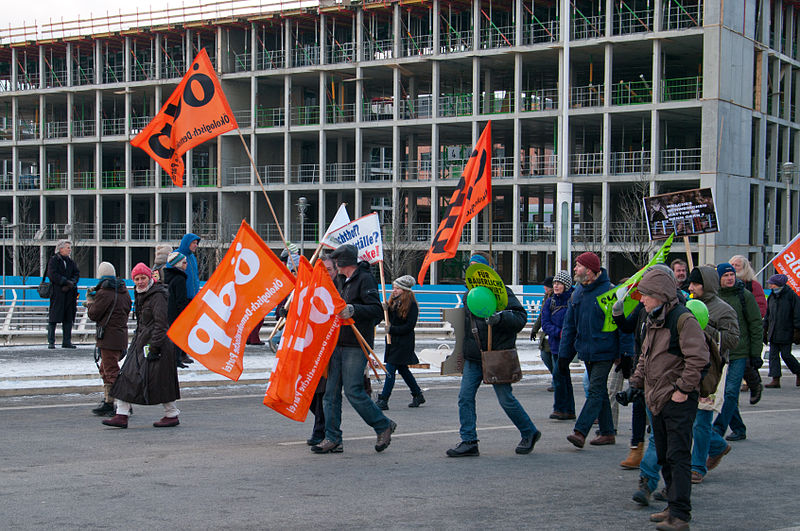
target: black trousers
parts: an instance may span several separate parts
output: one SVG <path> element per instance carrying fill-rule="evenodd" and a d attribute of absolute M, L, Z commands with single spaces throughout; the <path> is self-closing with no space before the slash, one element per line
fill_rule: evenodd
<path fill-rule="evenodd" d="M 698 406 L 698 392 L 692 392 L 685 402 L 679 403 L 671 401 L 657 414 L 653 416 L 653 431 L 658 463 L 662 468 L 662 474 L 666 487 L 670 516 L 689 522 L 691 516 L 691 459 L 693 426 Z"/>
<path fill-rule="evenodd" d="M 757 389 L 762 380 L 758 370 L 751 365 L 750 358 L 748 358 L 744 373 L 744 380 L 748 386 L 749 389 L 752 390 Z"/>

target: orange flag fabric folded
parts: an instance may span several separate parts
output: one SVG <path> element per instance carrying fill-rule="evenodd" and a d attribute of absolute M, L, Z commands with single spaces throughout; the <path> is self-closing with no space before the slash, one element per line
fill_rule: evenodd
<path fill-rule="evenodd" d="M 277 355 L 278 361 L 270 379 L 263 404 L 288 418 L 301 422 L 305 420 L 319 380 L 326 369 L 331 355 L 336 345 L 341 325 L 345 322 L 337 314 L 346 307 L 321 260 L 312 268 L 305 258 L 301 256 L 294 298 L 289 308 L 283 335 Z"/>
<path fill-rule="evenodd" d="M 221 262 L 205 285 L 173 323 L 167 333 L 171 340 L 180 348 L 210 370 L 237 381 L 243 370 L 242 356 L 246 338 L 255 326 L 273 308 L 291 292 L 295 284 L 295 278 L 286 267 L 244 220 L 235 238 Z"/>
<path fill-rule="evenodd" d="M 150 123 L 132 140 L 131 144 L 144 150 L 168 173 L 176 186 L 183 187 L 184 162 L 181 156 L 188 150 L 227 131 L 236 129 L 238 126 L 233 113 L 226 99 L 205 48 L 203 48 L 197 56 L 179 84 Z"/>

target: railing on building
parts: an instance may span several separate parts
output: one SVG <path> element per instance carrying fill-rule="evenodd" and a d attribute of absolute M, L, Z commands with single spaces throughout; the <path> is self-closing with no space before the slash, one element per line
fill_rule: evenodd
<path fill-rule="evenodd" d="M 408 223 L 408 236 L 407 241 L 422 242 L 428 242 L 431 238 L 431 225 L 429 222 L 425 223 L 417 223 Z"/>
<path fill-rule="evenodd" d="M 131 69 L 131 77 L 132 81 L 138 81 L 151 80 L 155 79 L 155 75 L 156 71 L 155 67 L 155 63 L 147 61 L 148 62 L 140 62 L 135 57 Z"/>
<path fill-rule="evenodd" d="M 364 101 L 362 107 L 362 121 L 370 121 L 389 120 L 393 119 L 394 111 L 394 101 L 393 97 L 373 97 L 368 101 Z"/>
<path fill-rule="evenodd" d="M 277 225 L 273 222 L 271 223 L 262 223 L 258 224 L 257 229 L 258 234 L 264 241 L 281 242 L 280 231 Z"/>
<path fill-rule="evenodd" d="M 305 183 L 310 184 L 319 182 L 320 168 L 320 164 L 307 163 L 303 164 L 295 164 L 290 166 L 289 183 Z"/>
<path fill-rule="evenodd" d="M 519 231 L 520 243 L 554 243 L 556 232 L 553 222 L 538 222 L 530 221 L 528 222 L 520 222 L 519 227 Z"/>
<path fill-rule="evenodd" d="M 614 35 L 620 35 L 653 31 L 654 26 L 653 22 L 654 16 L 654 10 L 650 8 L 636 10 L 632 9 L 626 2 L 623 1 L 616 4 L 618 10 L 613 17 L 613 31 Z"/>
<path fill-rule="evenodd" d="M 570 108 L 576 108 L 602 106 L 604 103 L 604 84 L 595 84 L 597 85 L 578 86 L 572 87 L 571 94 L 571 101 Z"/>
<path fill-rule="evenodd" d="M 104 136 L 125 135 L 125 118 L 103 118 L 102 121 L 102 135 Z"/>
<path fill-rule="evenodd" d="M 411 181 L 427 181 L 431 180 L 431 164 L 430 160 L 415 160 L 411 161 L 400 161 L 400 180 Z"/>
<path fill-rule="evenodd" d="M 63 238 L 68 235 L 68 228 L 72 228 L 68 224 L 60 223 L 54 223 L 48 224 L 45 228 L 45 239 L 54 240 Z"/>
<path fill-rule="evenodd" d="M 170 57 L 167 57 L 162 60 L 161 67 L 161 79 L 180 78 L 186 73 L 186 67 L 183 59 L 175 60 Z"/>
<path fill-rule="evenodd" d="M 527 45 L 539 43 L 556 42 L 560 40 L 560 20 L 548 20 L 544 21 L 540 20 L 534 16 L 531 23 L 523 28 L 523 44 Z"/>
<path fill-rule="evenodd" d="M 642 222 L 637 222 L 633 223 L 627 222 L 609 222 L 609 241 L 612 243 L 617 243 L 630 244 L 636 242 L 645 242 L 649 241 L 649 235 L 646 224 Z"/>
<path fill-rule="evenodd" d="M 326 106 L 326 122 L 330 124 L 343 123 L 350 123 L 355 121 L 356 115 L 356 108 L 355 104 L 348 103 L 344 104 L 333 103 L 329 102 Z"/>
<path fill-rule="evenodd" d="M 662 28 L 665 30 L 674 30 L 691 28 L 703 26 L 703 0 L 698 0 L 692 5 L 685 1 L 673 0 L 665 0 L 662 9 Z"/>
<path fill-rule="evenodd" d="M 575 13 L 573 13 L 571 29 L 572 29 L 572 39 L 577 40 L 595 38 L 601 38 L 605 36 L 605 15 L 585 16 L 575 7 Z"/>
<path fill-rule="evenodd" d="M 40 135 L 39 123 L 37 121 L 20 119 L 17 123 L 16 134 L 16 140 L 23 140 L 38 139 Z"/>
<path fill-rule="evenodd" d="M 571 224 L 571 238 L 573 242 L 590 243 L 596 243 L 600 244 L 602 240 L 602 222 L 573 221 Z"/>
<path fill-rule="evenodd" d="M 653 98 L 651 84 L 649 81 L 645 80 L 628 82 L 622 81 L 612 84 L 612 105 L 624 105 L 645 104 L 652 103 Z"/>
<path fill-rule="evenodd" d="M 491 161 L 492 173 L 492 179 L 514 179 L 514 157 L 492 157 Z"/>
<path fill-rule="evenodd" d="M 285 113 L 283 107 L 265 108 L 259 107 L 256 111 L 256 127 L 263 127 L 265 128 L 283 126 L 285 125 Z"/>
<path fill-rule="evenodd" d="M 0 175 L 0 190 L 13 190 L 13 172 L 8 172 Z"/>
<path fill-rule="evenodd" d="M 19 237 L 23 239 L 35 239 L 39 240 L 44 237 L 45 229 L 37 223 L 22 223 L 18 224 L 19 230 Z"/>
<path fill-rule="evenodd" d="M 514 92 L 510 91 L 495 91 L 488 94 L 484 93 L 480 93 L 480 102 L 479 106 L 481 114 L 494 114 L 509 113 L 514 111 Z"/>
<path fill-rule="evenodd" d="M 229 167 L 224 170 L 223 177 L 223 185 L 249 185 L 251 182 L 251 175 L 252 167 L 248 165 L 249 166 Z M 265 176 L 261 174 L 262 181 L 266 185 Z"/>
<path fill-rule="evenodd" d="M 269 165 L 265 165 L 263 171 L 261 175 L 263 180 L 265 184 L 279 184 L 284 183 L 285 169 L 283 164 L 273 164 Z"/>
<path fill-rule="evenodd" d="M 454 94 L 443 94 L 439 96 L 439 117 L 447 117 L 472 116 L 472 93 Z"/>
<path fill-rule="evenodd" d="M 162 229 L 161 240 L 180 240 L 187 232 L 185 223 L 167 222 L 162 223 Z"/>
<path fill-rule="evenodd" d="M 149 124 L 153 117 L 151 116 L 130 116 L 130 135 L 136 135 L 139 133 Z"/>
<path fill-rule="evenodd" d="M 393 58 L 393 39 L 376 40 L 366 39 L 363 44 L 362 51 L 362 61 L 383 60 Z"/>
<path fill-rule="evenodd" d="M 257 54 L 257 70 L 271 70 L 284 68 L 285 64 L 285 54 L 283 50 L 269 50 L 261 48 Z"/>
<path fill-rule="evenodd" d="M 684 149 L 662 149 L 660 155 L 660 173 L 699 172 L 701 167 L 701 148 L 688 148 Z"/>
<path fill-rule="evenodd" d="M 309 106 L 303 106 L 291 107 L 290 111 L 291 113 L 291 124 L 300 126 L 307 125 L 319 125 L 320 121 L 320 110 L 318 105 L 313 105 Z"/>
<path fill-rule="evenodd" d="M 498 243 L 508 243 L 513 242 L 514 228 L 513 222 L 493 222 L 489 231 L 489 225 L 481 221 L 478 224 L 477 233 L 477 241 L 483 243 L 490 241 Z"/>
<path fill-rule="evenodd" d="M 468 159 L 457 159 L 440 157 L 439 162 L 439 179 L 460 179 Z"/>
<path fill-rule="evenodd" d="M 348 162 L 346 163 L 328 163 L 325 167 L 325 182 L 329 183 L 346 182 L 351 182 L 355 181 L 356 175 L 356 164 L 353 162 Z"/>
<path fill-rule="evenodd" d="M 316 65 L 320 65 L 320 47 L 317 45 L 296 45 L 292 51 L 292 67 L 300 67 Z"/>
<path fill-rule="evenodd" d="M 66 190 L 68 187 L 68 176 L 67 172 L 52 172 L 45 176 L 45 190 Z"/>
<path fill-rule="evenodd" d="M 124 81 L 124 65 L 121 64 L 117 65 L 106 64 L 103 69 L 103 83 L 120 83 Z"/>
<path fill-rule="evenodd" d="M 679 101 L 702 98 L 703 84 L 703 76 L 693 76 L 695 77 L 663 79 L 662 82 L 661 102 Z"/>
<path fill-rule="evenodd" d="M 570 158 L 569 173 L 572 175 L 598 175 L 603 173 L 603 152 L 597 153 L 576 153 L 570 154 Z"/>
<path fill-rule="evenodd" d="M 17 73 L 17 90 L 21 91 L 28 90 L 35 90 L 39 88 L 39 76 L 38 72 L 31 72 L 23 71 Z"/>
<path fill-rule="evenodd" d="M 329 43 L 327 50 L 327 61 L 329 64 L 344 63 L 351 63 L 355 61 L 356 53 L 356 43 L 352 42 L 341 42 L 334 41 L 333 43 Z"/>
<path fill-rule="evenodd" d="M 426 34 L 414 36 L 407 34 L 401 38 L 400 49 L 401 56 L 408 57 L 426 55 L 433 55 L 433 34 Z"/>
<path fill-rule="evenodd" d="M 93 171 L 81 171 L 73 173 L 73 188 L 77 189 L 86 190 L 95 189 L 97 188 L 96 177 L 96 173 Z"/>
<path fill-rule="evenodd" d="M 95 75 L 93 67 L 82 67 L 77 64 L 73 66 L 72 77 L 72 81 L 73 85 L 78 86 L 82 86 L 87 85 L 94 84 Z"/>
<path fill-rule="evenodd" d="M 498 27 L 492 22 L 488 20 L 489 27 L 482 28 L 480 33 L 481 37 L 480 43 L 480 47 L 484 49 L 490 49 L 514 46 L 515 38 L 515 26 L 508 26 Z"/>
<path fill-rule="evenodd" d="M 191 185 L 195 187 L 217 187 L 217 172 L 215 167 L 211 168 L 193 167 L 192 170 L 192 174 Z"/>
<path fill-rule="evenodd" d="M 648 150 L 640 150 L 642 151 L 610 152 L 610 174 L 637 174 L 650 173 L 651 165 L 651 152 Z"/>
<path fill-rule="evenodd" d="M 131 240 L 153 240 L 155 237 L 155 233 L 154 226 L 150 223 L 131 223 Z"/>
<path fill-rule="evenodd" d="M 72 136 L 77 137 L 87 137 L 96 136 L 96 125 L 95 120 L 72 120 Z"/>
<path fill-rule="evenodd" d="M 131 182 L 133 187 L 155 187 L 155 178 L 154 174 L 151 170 L 148 169 L 144 170 L 131 170 Z"/>
<path fill-rule="evenodd" d="M 13 91 L 12 86 L 10 72 L 5 74 L 0 74 L 0 93 L 5 92 L 9 92 Z"/>
<path fill-rule="evenodd" d="M 215 222 L 205 222 L 201 223 L 193 223 L 192 228 L 192 232 L 198 235 L 204 240 L 217 240 L 219 233 L 219 224 Z"/>
<path fill-rule="evenodd" d="M 23 173 L 18 176 L 17 188 L 20 190 L 36 190 L 40 189 L 40 176 L 37 174 L 27 173 Z"/>
<path fill-rule="evenodd" d="M 558 88 L 547 88 L 545 89 L 531 90 L 523 91 L 520 96 L 520 108 L 521 112 L 529 112 L 551 110 L 558 110 L 559 92 Z"/>
<path fill-rule="evenodd" d="M 125 176 L 125 171 L 119 170 L 115 170 L 111 171 L 105 171 L 101 172 L 101 189 L 123 189 L 126 187 Z"/>
<path fill-rule="evenodd" d="M 431 96 L 423 96 L 416 98 L 408 98 L 400 100 L 399 119 L 415 119 L 432 118 L 433 104 Z"/>
<path fill-rule="evenodd" d="M 52 87 L 65 87 L 67 84 L 67 73 L 66 69 L 62 70 L 57 70 L 47 69 L 45 76 L 45 86 L 49 88 Z"/>
<path fill-rule="evenodd" d="M 558 154 L 550 154 L 529 156 L 521 160 L 521 173 L 523 177 L 529 176 L 530 177 L 553 176 L 557 175 L 558 165 Z"/>
<path fill-rule="evenodd" d="M 449 31 L 443 31 L 440 38 L 440 53 L 444 54 L 464 52 L 472 51 L 472 31 L 470 30 L 457 31 L 450 26 Z"/>
<path fill-rule="evenodd" d="M 251 55 L 250 51 L 242 53 L 234 53 L 234 71 L 237 72 L 250 71 L 251 67 Z"/>
<path fill-rule="evenodd" d="M 69 122 L 65 121 L 46 121 L 44 125 L 44 130 L 45 138 L 51 139 L 54 138 L 63 138 L 68 137 L 69 133 Z"/>
<path fill-rule="evenodd" d="M 243 110 L 239 110 L 233 111 L 234 117 L 239 127 L 245 129 L 251 127 L 251 113 L 249 109 L 245 109 Z"/>
<path fill-rule="evenodd" d="M 382 165 L 373 163 L 363 163 L 362 168 L 362 181 L 367 182 L 391 182 L 393 179 L 393 170 L 391 162 Z"/>
<path fill-rule="evenodd" d="M 101 223 L 101 239 L 106 240 L 115 240 L 117 241 L 125 239 L 125 223 Z"/>

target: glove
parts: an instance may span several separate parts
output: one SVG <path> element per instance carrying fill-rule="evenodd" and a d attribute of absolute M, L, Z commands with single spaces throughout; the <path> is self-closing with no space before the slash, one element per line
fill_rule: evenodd
<path fill-rule="evenodd" d="M 623 378 L 625 379 L 629 379 L 631 375 L 633 366 L 633 359 L 628 356 L 623 356 L 620 360 L 616 367 L 615 372 L 622 372 Z"/>
<path fill-rule="evenodd" d="M 762 341 L 764 345 L 769 345 L 768 329 L 765 327 L 763 327 Z M 797 337 L 797 330 L 795 330 L 795 340 Z"/>
<path fill-rule="evenodd" d="M 339 316 L 343 319 L 350 319 L 354 314 L 354 306 L 351 304 L 347 304 L 345 308 L 339 313 Z"/>
<path fill-rule="evenodd" d="M 630 387 L 624 391 L 621 391 L 615 394 L 615 397 L 618 404 L 625 406 L 643 396 L 643 392 L 640 388 Z"/>
<path fill-rule="evenodd" d="M 749 358 L 749 362 L 751 367 L 756 370 L 760 369 L 763 365 L 763 361 L 760 356 L 758 357 L 751 357 Z"/>
<path fill-rule="evenodd" d="M 383 302 L 381 303 L 383 311 L 388 311 L 388 304 L 387 302 Z"/>
<path fill-rule="evenodd" d="M 624 300 L 627 296 L 628 290 L 626 287 L 621 287 L 616 291 L 616 295 L 617 299 L 612 308 L 612 315 L 615 316 L 623 315 L 624 311 Z"/>
<path fill-rule="evenodd" d="M 558 359 L 558 369 L 560 374 L 565 376 L 569 376 L 569 367 L 571 362 L 572 361 L 566 358 L 560 357 Z"/>
<path fill-rule="evenodd" d="M 488 325 L 492 326 L 496 325 L 501 321 L 502 313 L 503 312 L 494 312 L 487 320 Z"/>
<path fill-rule="evenodd" d="M 800 344 L 800 329 L 794 329 L 793 336 L 793 343 L 797 345 Z"/>

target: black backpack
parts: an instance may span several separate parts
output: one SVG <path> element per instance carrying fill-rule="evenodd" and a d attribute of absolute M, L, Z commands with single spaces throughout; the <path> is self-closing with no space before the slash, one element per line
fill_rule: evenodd
<path fill-rule="evenodd" d="M 725 363 L 720 354 L 719 347 L 714 339 L 704 329 L 703 333 L 709 350 L 709 361 L 701 372 L 701 380 L 699 386 L 699 393 L 702 398 L 715 393 L 720 382 L 723 369 Z M 694 317 L 690 310 L 684 306 L 677 306 L 666 316 L 664 327 L 670 329 L 671 337 L 668 352 L 683 358 L 683 354 L 680 349 L 679 336 L 687 320 Z"/>

